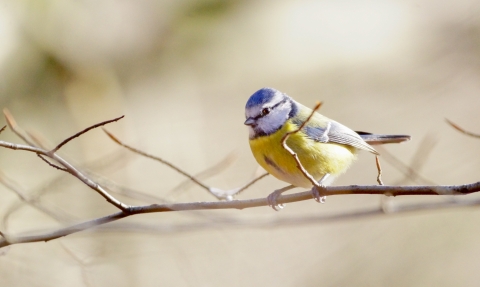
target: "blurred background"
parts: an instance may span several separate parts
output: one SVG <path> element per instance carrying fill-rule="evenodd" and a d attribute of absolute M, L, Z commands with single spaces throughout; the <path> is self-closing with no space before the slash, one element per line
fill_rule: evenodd
<path fill-rule="evenodd" d="M 241 186 L 260 173 L 248 146 L 248 131 L 243 124 L 245 102 L 252 93 L 265 86 L 277 88 L 309 107 L 322 100 L 321 113 L 357 130 L 379 133 L 410 134 L 414 139 L 406 144 L 387 146 L 384 150 L 423 176 L 405 176 L 405 168 L 386 156 L 382 157 L 384 184 L 460 184 L 477 182 L 480 165 L 480 140 L 460 134 L 445 122 L 446 117 L 469 131 L 480 133 L 478 109 L 480 102 L 480 2 L 468 0 L 450 1 L 391 0 L 293 1 L 150 0 L 116 1 L 0 0 L 0 104 L 9 110 L 21 127 L 50 147 L 91 124 L 124 115 L 125 119 L 105 127 L 128 144 L 169 161 L 195 175 L 216 166 L 210 176 L 201 178 L 207 185 L 226 190 Z M 380 204 L 381 196 L 331 196 L 323 206 L 311 200 L 288 205 L 280 213 L 266 207 L 251 209 L 163 213 L 134 216 L 96 230 L 78 233 L 55 241 L 16 245 L 0 250 L 0 286 L 8 286 L 176 286 L 477 286 L 479 281 L 480 247 L 480 212 L 471 207 L 382 215 L 330 222 L 301 220 L 373 208 Z M 113 213 L 117 210 L 78 180 L 49 167 L 31 153 L 0 149 L 0 162 L 3 181 L 8 179 L 15 189 L 61 216 L 53 217 L 20 200 L 10 188 L 0 187 L 0 230 L 9 234 L 46 230 Z M 64 146 L 59 153 L 85 170 L 127 204 L 145 204 L 165 202 L 216 201 L 214 197 L 199 187 L 185 184 L 185 178 L 165 166 L 122 149 L 97 128 Z M 372 154 L 362 153 L 354 166 L 334 185 L 376 184 L 376 168 Z M 264 197 L 285 184 L 269 176 L 236 197 L 240 199 Z M 393 206 L 421 202 L 444 202 L 446 198 L 408 197 L 391 199 Z M 258 222 L 299 218 L 295 225 L 254 225 Z M 22 143 L 9 129 L 1 134 L 2 140 Z M 247 224 L 228 224 L 229 220 Z"/>

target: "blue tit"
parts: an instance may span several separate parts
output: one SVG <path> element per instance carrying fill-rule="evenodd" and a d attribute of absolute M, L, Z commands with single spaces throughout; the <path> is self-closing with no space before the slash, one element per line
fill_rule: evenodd
<path fill-rule="evenodd" d="M 292 185 L 272 192 L 267 198 L 268 204 L 277 210 L 276 198 L 283 192 L 295 187 L 312 188 L 312 184 L 297 167 L 294 159 L 290 153 L 282 147 L 281 140 L 286 133 L 297 130 L 307 119 L 313 113 L 311 109 L 297 102 L 286 94 L 271 88 L 262 88 L 253 94 L 246 103 L 245 111 L 246 121 L 243 123 L 249 127 L 249 142 L 253 155 L 258 163 L 273 176 Z M 397 143 L 411 139 L 406 135 L 380 135 L 354 131 L 343 125 L 320 114 L 315 112 L 311 118 L 299 132 L 291 134 L 286 143 L 297 155 L 302 165 L 315 180 L 322 186 L 335 177 L 346 171 L 356 158 L 357 150 L 365 150 L 378 156 L 378 152 L 369 144 Z M 311 189 L 317 200 L 319 195 L 315 193 L 315 189 Z"/>

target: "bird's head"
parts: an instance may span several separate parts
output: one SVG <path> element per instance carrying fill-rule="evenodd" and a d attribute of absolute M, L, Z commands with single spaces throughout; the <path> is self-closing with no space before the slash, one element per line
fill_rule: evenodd
<path fill-rule="evenodd" d="M 281 92 L 272 88 L 262 88 L 253 94 L 246 103 L 245 111 L 246 121 L 243 123 L 248 126 L 250 139 L 256 138 L 269 135 L 281 129 L 287 120 L 292 117 L 297 113 L 297 106 L 293 99 Z"/>

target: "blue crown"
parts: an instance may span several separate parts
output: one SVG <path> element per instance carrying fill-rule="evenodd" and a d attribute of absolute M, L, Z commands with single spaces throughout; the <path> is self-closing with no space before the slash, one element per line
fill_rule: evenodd
<path fill-rule="evenodd" d="M 276 93 L 280 92 L 275 89 L 266 87 L 259 90 L 252 95 L 249 99 L 246 104 L 247 109 L 255 106 L 262 105 L 272 100 Z"/>

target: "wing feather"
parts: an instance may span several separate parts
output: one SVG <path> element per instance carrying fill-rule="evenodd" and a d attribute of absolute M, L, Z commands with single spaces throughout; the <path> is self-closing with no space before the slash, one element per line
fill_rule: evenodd
<path fill-rule="evenodd" d="M 330 142 L 347 145 L 376 154 L 379 154 L 376 150 L 363 140 L 361 136 L 347 127 L 339 123 L 317 113 L 315 113 L 311 120 L 306 124 L 303 130 L 307 136 L 316 141 L 321 142 L 325 142 L 325 138 L 328 138 L 327 142 Z M 311 111 L 312 110 L 305 107 L 306 109 L 302 109 L 304 112 L 296 117 L 293 122 L 299 127 L 307 118 Z M 330 123 L 330 129 L 325 137 L 326 126 L 329 121 Z"/>

